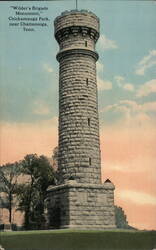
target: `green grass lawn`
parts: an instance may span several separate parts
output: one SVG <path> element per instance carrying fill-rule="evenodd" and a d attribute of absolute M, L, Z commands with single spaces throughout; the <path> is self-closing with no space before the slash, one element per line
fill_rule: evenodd
<path fill-rule="evenodd" d="M 51 231 L 38 231 L 16 232 L 0 232 L 0 244 L 7 250 L 116 250 L 114 249 L 123 250 L 151 250 L 156 248 L 156 231 L 131 231 L 125 230 L 103 231 L 85 231 L 63 230 L 55 230 Z"/>

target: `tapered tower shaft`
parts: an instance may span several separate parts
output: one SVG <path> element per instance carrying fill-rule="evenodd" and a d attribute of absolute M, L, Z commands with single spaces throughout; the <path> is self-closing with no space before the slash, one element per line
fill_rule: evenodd
<path fill-rule="evenodd" d="M 98 115 L 97 92 L 96 69 L 96 62 L 98 58 L 98 54 L 95 50 L 95 45 L 99 36 L 99 20 L 93 13 L 85 11 L 77 11 L 65 12 L 60 16 L 55 19 L 55 37 L 59 44 L 60 51 L 57 55 L 57 59 L 60 65 L 59 68 L 59 145 L 58 164 L 63 183 L 70 179 L 74 179 L 79 183 L 84 183 L 101 184 L 100 146 L 99 141 L 99 122 Z"/>

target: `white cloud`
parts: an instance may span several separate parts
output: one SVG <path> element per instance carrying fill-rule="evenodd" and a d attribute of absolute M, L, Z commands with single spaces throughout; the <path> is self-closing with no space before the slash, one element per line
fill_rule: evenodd
<path fill-rule="evenodd" d="M 102 79 L 102 74 L 104 70 L 104 66 L 101 62 L 97 62 L 96 66 L 97 70 L 97 84 L 98 90 L 108 90 L 112 89 L 112 85 L 111 81 L 105 80 Z"/>
<path fill-rule="evenodd" d="M 115 76 L 114 78 L 116 81 L 119 87 L 122 87 L 123 83 L 125 78 L 121 76 Z"/>
<path fill-rule="evenodd" d="M 138 88 L 136 96 L 139 97 L 147 96 L 152 93 L 156 93 L 156 79 L 153 79 L 145 83 L 139 88 Z"/>
<path fill-rule="evenodd" d="M 134 130 L 123 130 L 122 128 L 122 131 L 118 129 L 118 131 L 111 130 L 110 127 L 106 130 L 105 126 L 103 133 L 103 139 L 105 136 L 106 132 L 111 135 L 112 139 L 111 143 L 113 143 L 112 141 L 117 140 L 114 138 L 120 138 L 120 143 L 123 143 L 122 146 L 124 148 L 124 152 L 127 157 L 124 161 L 123 159 L 121 151 L 117 158 L 107 158 L 107 160 L 101 162 L 102 169 L 105 173 L 106 168 L 109 171 L 114 171 L 114 175 L 116 171 L 120 175 L 126 173 L 139 174 L 144 173 L 149 174 L 152 176 L 149 178 L 156 180 L 155 171 L 153 167 L 153 162 L 155 162 L 155 154 L 154 156 L 152 150 L 151 149 L 149 153 L 149 147 L 152 147 L 151 144 L 153 145 L 153 136 L 155 139 L 155 131 L 151 131 L 143 137 L 142 143 L 140 146 L 140 142 L 142 137 L 142 133 L 146 133 L 145 132 L 143 128 L 139 133 Z M 137 142 L 140 148 L 141 146 L 141 151 L 138 147 L 136 148 L 135 149 L 136 144 Z M 142 164 L 142 160 L 143 162 L 145 164 Z M 105 143 L 108 140 L 106 139 Z M 137 133 L 137 137 L 136 139 L 136 135 Z M 142 155 L 144 155 L 144 159 L 143 157 Z"/>
<path fill-rule="evenodd" d="M 136 111 L 140 110 L 140 106 L 137 102 L 130 100 L 123 100 L 119 101 L 120 106 L 121 105 L 125 105 L 131 109 L 131 110 Z"/>
<path fill-rule="evenodd" d="M 34 102 L 34 106 L 33 113 L 39 115 L 46 115 L 50 114 L 50 109 L 47 104 L 41 101 L 42 100 L 38 100 Z"/>
<path fill-rule="evenodd" d="M 143 205 L 146 204 L 156 205 L 156 197 L 149 194 L 143 192 L 139 192 L 130 190 L 121 190 L 118 194 L 118 195 L 121 199 L 125 201 L 126 200 L 128 200 L 134 203 Z"/>
<path fill-rule="evenodd" d="M 116 108 L 118 105 L 119 104 L 115 104 L 111 105 L 108 105 L 99 111 L 100 113 L 105 112 L 107 112 L 111 110 Z"/>
<path fill-rule="evenodd" d="M 128 83 L 124 84 L 123 88 L 128 91 L 134 91 L 134 86 L 132 84 Z"/>
<path fill-rule="evenodd" d="M 108 90 L 112 89 L 112 83 L 111 82 L 106 80 L 102 80 L 101 78 L 97 77 L 97 82 L 98 90 Z"/>
<path fill-rule="evenodd" d="M 155 111 L 156 113 L 156 102 L 146 102 L 148 103 L 144 103 L 142 106 L 143 110 L 146 111 Z"/>
<path fill-rule="evenodd" d="M 121 88 L 127 91 L 131 91 L 132 92 L 136 91 L 135 94 L 136 92 L 136 97 L 142 97 L 147 96 L 152 93 L 156 93 L 156 79 L 153 79 L 143 84 L 136 89 L 135 88 L 133 84 L 131 83 L 126 82 L 124 77 L 119 75 L 120 76 L 115 76 L 114 78 L 119 88 Z"/>
<path fill-rule="evenodd" d="M 99 73 L 103 72 L 104 68 L 104 65 L 98 61 L 97 61 L 96 65 L 97 69 L 97 73 Z"/>
<path fill-rule="evenodd" d="M 129 100 L 123 100 L 119 102 L 119 105 L 126 105 L 133 113 L 138 112 L 146 112 L 155 111 L 156 113 L 156 102 L 147 102 L 142 104 L 138 104 L 137 102 Z"/>
<path fill-rule="evenodd" d="M 102 34 L 99 39 L 98 41 L 98 45 L 100 49 L 105 50 L 114 49 L 118 48 L 118 47 L 115 41 L 109 39 L 104 35 Z"/>
<path fill-rule="evenodd" d="M 155 64 L 156 66 L 156 50 L 151 50 L 147 56 L 143 57 L 143 58 L 138 64 L 136 68 L 135 74 L 136 73 L 138 75 L 144 75 L 146 70 L 154 66 Z"/>
<path fill-rule="evenodd" d="M 104 107 L 100 112 L 115 112 L 120 115 L 118 119 L 118 122 L 122 122 L 122 125 L 124 122 L 124 126 L 132 127 L 134 126 L 138 126 L 140 127 L 143 123 L 144 125 L 144 126 L 148 124 L 155 124 L 156 122 L 155 116 L 150 114 L 149 113 L 149 112 L 154 111 L 156 112 L 156 102 L 147 102 L 143 104 L 138 104 L 137 102 L 129 100 L 122 100 L 115 104 Z M 121 115 L 122 113 L 122 117 Z"/>
<path fill-rule="evenodd" d="M 138 171 L 138 168 L 134 167 L 136 168 L 132 168 L 132 166 L 128 166 L 131 164 L 131 161 L 129 165 L 125 165 L 125 162 L 123 166 L 121 163 L 117 162 L 117 163 L 112 160 L 112 162 L 105 162 L 107 161 L 101 162 L 102 171 L 104 171 L 106 167 L 106 163 L 107 165 L 107 170 L 108 168 L 110 172 L 111 171 L 113 170 L 115 173 L 115 171 L 124 172 L 122 173 L 127 172 L 133 172 L 131 171 L 136 172 Z"/>
<path fill-rule="evenodd" d="M 51 73 L 54 71 L 51 65 L 46 63 L 44 63 L 43 66 L 43 68 L 46 72 Z"/>
<path fill-rule="evenodd" d="M 114 79 L 116 80 L 118 87 L 122 88 L 128 91 L 132 91 L 130 92 L 134 91 L 134 85 L 130 83 L 128 83 L 126 82 L 124 77 L 122 76 L 115 76 Z"/>

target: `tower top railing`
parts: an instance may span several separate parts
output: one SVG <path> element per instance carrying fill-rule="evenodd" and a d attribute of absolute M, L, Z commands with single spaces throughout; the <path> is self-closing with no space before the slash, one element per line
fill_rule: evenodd
<path fill-rule="evenodd" d="M 97 15 L 92 12 L 85 9 L 78 10 L 76 9 L 72 9 L 74 10 L 69 10 L 63 11 L 60 15 L 56 17 L 55 21 L 57 21 L 57 19 L 60 19 L 58 18 L 63 17 L 70 14 L 80 13 L 86 15 L 84 14 L 94 15 L 92 16 L 96 17 L 97 20 L 98 18 L 98 20 L 100 19 L 96 16 Z"/>

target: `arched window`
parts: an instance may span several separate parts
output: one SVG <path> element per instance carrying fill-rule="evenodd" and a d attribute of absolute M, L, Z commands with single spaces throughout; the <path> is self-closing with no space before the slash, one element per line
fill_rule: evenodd
<path fill-rule="evenodd" d="M 87 47 L 87 41 L 85 41 L 85 47 Z"/>
<path fill-rule="evenodd" d="M 90 118 L 88 118 L 88 125 L 90 128 Z"/>

